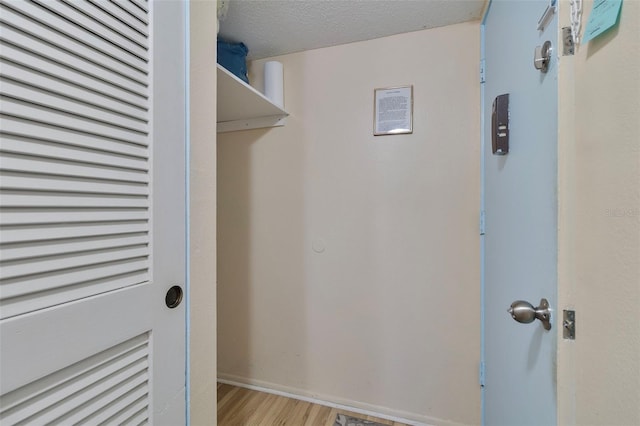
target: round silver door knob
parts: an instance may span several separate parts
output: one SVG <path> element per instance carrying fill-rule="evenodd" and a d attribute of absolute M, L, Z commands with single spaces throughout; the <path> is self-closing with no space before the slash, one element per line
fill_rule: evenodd
<path fill-rule="evenodd" d="M 512 318 L 518 322 L 523 323 L 529 323 L 533 322 L 536 318 L 536 311 L 534 307 L 528 302 L 519 300 L 512 303 L 508 311 Z"/>
<path fill-rule="evenodd" d="M 542 298 L 539 306 L 535 307 L 527 301 L 519 300 L 513 302 L 508 310 L 507 310 L 514 320 L 518 322 L 527 324 L 532 322 L 536 319 L 539 319 L 542 323 L 546 331 L 551 329 L 550 317 L 551 319 L 551 313 L 549 309 L 549 305 L 547 300 Z"/>

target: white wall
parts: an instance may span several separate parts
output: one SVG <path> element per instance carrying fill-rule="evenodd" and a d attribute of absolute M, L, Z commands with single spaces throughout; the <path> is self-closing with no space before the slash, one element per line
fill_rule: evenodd
<path fill-rule="evenodd" d="M 285 105 L 291 116 L 284 128 L 218 134 L 218 301 L 218 377 L 257 384 L 437 424 L 478 424 L 480 420 L 480 390 L 478 385 L 479 337 L 479 247 L 478 224 L 479 192 L 479 23 L 469 23 L 277 57 L 285 66 Z M 414 131 L 413 135 L 372 137 L 373 88 L 414 84 Z M 252 64 L 259 74 L 263 60 Z M 253 81 L 260 85 L 260 77 L 254 72 Z"/>
<path fill-rule="evenodd" d="M 216 425 L 216 229 L 216 46 L 216 1 L 194 1 L 189 3 L 191 32 L 190 43 L 190 133 L 190 217 L 190 291 L 189 296 L 191 329 L 188 343 L 190 354 L 190 410 L 191 426 Z"/>
<path fill-rule="evenodd" d="M 575 342 L 559 341 L 559 424 L 598 425 L 640 425 L 640 30 L 640 1 L 624 1 L 619 26 L 580 48 L 575 57 L 561 57 L 560 98 L 559 180 L 560 210 L 560 281 L 560 305 L 576 309 L 577 326 Z M 583 18 L 585 24 L 594 3 L 585 0 Z M 569 4 L 562 2 L 563 21 L 567 26 Z"/>

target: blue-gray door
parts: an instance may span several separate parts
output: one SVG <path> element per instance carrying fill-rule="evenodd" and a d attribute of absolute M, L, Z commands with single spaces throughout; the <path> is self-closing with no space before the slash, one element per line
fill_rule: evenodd
<path fill-rule="evenodd" d="M 561 322 L 556 311 L 557 291 L 557 192 L 557 19 L 555 14 L 543 30 L 537 30 L 538 22 L 549 4 L 549 0 L 493 0 L 485 18 L 484 34 L 485 83 L 483 100 L 484 140 L 483 176 L 485 227 L 483 260 L 484 264 L 484 359 L 483 420 L 486 425 L 552 425 L 556 423 L 555 357 L 557 328 Z M 505 155 L 492 154 L 492 105 L 496 96 L 509 93 L 509 152 Z M 524 325 L 513 320 L 507 310 L 515 300 L 524 300 L 537 307 L 542 298 L 548 299 L 552 312 L 552 330 L 546 331 L 539 320 Z M 548 71 L 544 73 L 534 67 L 534 50 L 546 41 L 551 41 L 552 49 Z"/>

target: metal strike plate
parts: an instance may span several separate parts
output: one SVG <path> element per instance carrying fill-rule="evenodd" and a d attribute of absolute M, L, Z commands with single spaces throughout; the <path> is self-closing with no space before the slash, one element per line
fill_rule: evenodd
<path fill-rule="evenodd" d="M 563 27 L 562 30 L 563 52 L 563 56 L 569 56 L 574 55 L 575 51 L 575 42 L 572 34 L 571 27 Z"/>
<path fill-rule="evenodd" d="M 563 310 L 563 339 L 575 340 L 575 310 Z"/>

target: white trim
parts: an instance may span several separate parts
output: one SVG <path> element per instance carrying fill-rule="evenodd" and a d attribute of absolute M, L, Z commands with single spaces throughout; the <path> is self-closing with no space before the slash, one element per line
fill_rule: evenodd
<path fill-rule="evenodd" d="M 249 379 L 228 375 L 219 375 L 217 381 L 221 383 L 276 395 L 311 403 L 365 415 L 402 423 L 413 426 L 431 426 L 431 424 L 421 421 L 411 420 L 405 417 L 402 417 L 410 414 L 401 411 L 386 409 L 386 408 L 348 400 L 341 400 L 341 402 L 336 402 L 330 401 L 328 396 L 314 394 L 299 389 L 283 386 L 261 381 Z M 454 425 L 454 423 L 442 423 L 438 420 L 438 424 L 447 425 Z M 394 414 L 386 414 L 377 410 L 383 410 Z M 431 419 L 428 421 L 435 421 L 435 419 Z M 338 398 L 330 398 L 335 400 Z"/>
<path fill-rule="evenodd" d="M 191 348 L 190 344 L 191 340 L 191 249 L 191 240 L 190 236 L 191 230 L 191 182 L 190 178 L 191 152 L 191 82 L 190 78 L 191 66 L 191 38 L 190 3 L 185 1 L 183 5 L 185 37 L 185 56 L 184 60 L 185 70 L 184 88 L 185 98 L 185 207 L 185 281 L 184 289 L 185 305 L 185 426 L 191 426 Z"/>
<path fill-rule="evenodd" d="M 234 131 L 247 130 L 263 128 L 280 127 L 285 125 L 287 116 L 281 115 L 274 115 L 276 116 L 259 117 L 255 118 L 221 122 L 217 122 L 217 133 L 233 132 Z"/>

